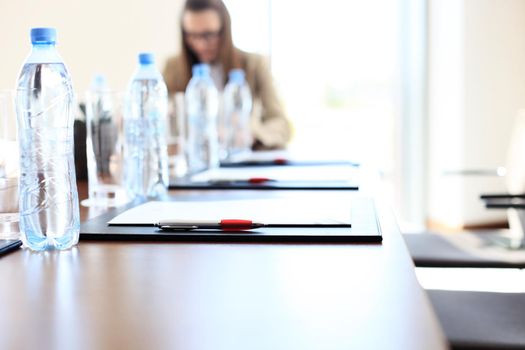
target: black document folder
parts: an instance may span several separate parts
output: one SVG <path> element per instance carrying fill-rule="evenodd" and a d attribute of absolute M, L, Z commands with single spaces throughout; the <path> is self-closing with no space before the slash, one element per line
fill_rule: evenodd
<path fill-rule="evenodd" d="M 80 240 L 120 240 L 143 241 L 198 241 L 221 242 L 256 242 L 260 243 L 269 242 L 300 242 L 311 243 L 334 242 L 382 242 L 382 237 L 380 227 L 378 223 L 373 199 L 362 198 L 352 202 L 352 227 L 299 227 L 266 227 L 248 231 L 189 230 L 171 231 L 163 231 L 152 225 L 140 225 L 128 226 L 124 225 L 114 226 L 108 225 L 108 221 L 128 209 L 134 207 L 137 203 L 115 210 L 81 224 Z"/>
<path fill-rule="evenodd" d="M 348 163 L 341 164 L 293 166 L 294 167 L 270 166 L 242 167 L 230 167 L 204 171 L 179 179 L 171 179 L 169 189 L 209 189 L 214 190 L 236 189 L 261 190 L 358 190 L 358 168 Z"/>
<path fill-rule="evenodd" d="M 17 249 L 22 245 L 22 241 L 18 240 L 0 240 L 0 256 L 1 256 L 9 252 Z"/>
<path fill-rule="evenodd" d="M 358 185 L 354 182 L 350 181 L 271 181 L 256 183 L 254 183 L 248 180 L 244 181 L 239 180 L 227 181 L 218 181 L 196 182 L 186 179 L 170 180 L 169 188 L 173 189 L 226 190 L 230 189 L 233 190 L 352 190 L 354 191 L 359 189 Z"/>
<path fill-rule="evenodd" d="M 264 166 L 315 166 L 338 165 L 343 165 L 357 167 L 360 165 L 354 162 L 342 160 L 290 160 L 281 158 L 277 158 L 272 160 L 248 160 L 225 162 L 221 162 L 220 167 L 233 167 L 231 168 L 239 167 Z"/>

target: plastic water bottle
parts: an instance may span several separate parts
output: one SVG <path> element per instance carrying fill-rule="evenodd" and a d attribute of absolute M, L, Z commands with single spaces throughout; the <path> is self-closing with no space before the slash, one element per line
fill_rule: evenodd
<path fill-rule="evenodd" d="M 129 107 L 125 116 L 125 160 L 126 164 L 125 181 L 128 192 L 132 198 L 136 196 L 141 197 L 158 198 L 166 195 L 168 184 L 168 158 L 166 138 L 166 125 L 168 106 L 168 97 L 167 88 L 162 76 L 156 67 L 153 53 L 140 53 L 138 57 L 139 65 L 129 85 Z"/>
<path fill-rule="evenodd" d="M 235 69 L 230 71 L 229 76 L 229 80 L 225 87 L 223 94 L 223 112 L 219 121 L 220 148 L 221 160 L 226 160 L 235 155 L 250 152 L 252 143 L 252 135 L 250 125 L 250 119 L 252 107 L 252 98 L 249 87 L 245 80 L 245 75 L 243 69 Z"/>
<path fill-rule="evenodd" d="M 33 28 L 31 32 L 32 50 L 24 64 L 18 80 L 16 99 L 20 149 L 20 227 L 24 244 L 34 250 L 57 249 L 66 249 L 78 243 L 79 235 L 79 211 L 73 148 L 73 130 L 75 103 L 73 88 L 69 74 L 61 58 L 55 48 L 56 32 L 54 28 Z"/>
<path fill-rule="evenodd" d="M 188 120 L 188 140 L 187 147 L 189 172 L 193 173 L 208 169 L 212 169 L 219 166 L 219 150 L 218 145 L 217 122 L 219 106 L 219 99 L 217 90 L 210 75 L 210 69 L 208 65 L 204 64 L 198 64 L 193 66 L 192 73 L 192 77 L 188 84 L 186 91 L 186 109 Z"/>

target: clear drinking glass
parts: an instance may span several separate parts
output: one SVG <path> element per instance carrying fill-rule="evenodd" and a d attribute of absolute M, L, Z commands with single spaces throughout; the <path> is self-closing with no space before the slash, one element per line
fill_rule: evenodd
<path fill-rule="evenodd" d="M 178 92 L 169 97 L 168 118 L 167 128 L 168 130 L 167 140 L 168 148 L 169 170 L 170 178 L 180 178 L 185 176 L 188 170 L 185 152 L 186 152 L 187 129 L 186 128 L 186 118 L 184 106 L 184 92 Z"/>
<path fill-rule="evenodd" d="M 20 235 L 18 223 L 19 221 L 19 203 L 18 190 L 19 168 L 19 147 L 17 139 L 16 120 L 16 116 L 14 100 L 14 91 L 8 90 L 0 90 L 0 239 L 18 239 Z"/>
<path fill-rule="evenodd" d="M 124 131 L 123 120 L 127 97 L 124 92 L 106 91 L 90 91 L 86 93 L 86 128 L 87 132 L 86 147 L 86 153 L 88 165 L 88 183 L 89 199 L 82 201 L 82 205 L 90 206 L 115 207 L 129 202 L 132 198 L 129 197 L 124 185 L 124 161 L 123 157 L 124 139 Z"/>

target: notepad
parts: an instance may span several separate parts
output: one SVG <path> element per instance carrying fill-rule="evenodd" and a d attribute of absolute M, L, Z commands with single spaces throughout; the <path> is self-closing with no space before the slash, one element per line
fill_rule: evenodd
<path fill-rule="evenodd" d="M 228 163 L 257 162 L 266 162 L 278 160 L 285 160 L 291 163 L 310 163 L 314 164 L 319 163 L 327 164 L 331 162 L 334 163 L 353 163 L 347 158 L 348 154 L 344 154 L 344 156 L 340 156 L 328 154 L 320 150 L 316 154 L 300 152 L 300 153 L 287 150 L 271 150 L 269 151 L 259 151 L 236 154 L 231 157 L 228 161 Z"/>
<path fill-rule="evenodd" d="M 191 177 L 191 181 L 196 182 L 221 181 L 237 181 L 248 180 L 251 178 L 266 178 L 277 181 L 351 181 L 355 180 L 356 172 L 356 168 L 349 166 L 309 166 L 287 167 L 278 167 L 268 166 L 237 168 L 220 168 L 206 171 L 196 174 Z"/>
<path fill-rule="evenodd" d="M 248 200 L 187 201 L 167 202 L 154 201 L 146 203 L 125 211 L 108 222 L 109 225 L 135 226 L 149 226 L 163 220 L 184 220 L 188 221 L 234 219 L 244 219 L 274 225 L 291 225 L 295 224 L 318 225 L 332 225 L 336 224 L 347 225 L 351 224 L 351 206 L 328 206 L 319 201 L 313 201 L 282 199 L 252 199 Z"/>
<path fill-rule="evenodd" d="M 291 158 L 296 159 L 296 156 L 292 156 L 290 152 L 286 150 L 273 150 L 269 151 L 259 151 L 237 154 L 233 155 L 230 159 L 231 162 L 254 161 L 268 161 L 276 159 L 289 159 Z"/>

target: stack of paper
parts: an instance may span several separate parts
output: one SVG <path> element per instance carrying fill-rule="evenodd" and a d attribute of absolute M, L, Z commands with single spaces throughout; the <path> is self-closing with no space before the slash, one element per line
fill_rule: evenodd
<path fill-rule="evenodd" d="M 347 225 L 351 222 L 350 204 L 340 207 L 328 206 L 321 202 L 314 202 L 286 199 L 252 199 L 248 200 L 193 201 L 161 202 L 155 201 L 146 203 L 128 210 L 109 221 L 109 225 L 153 225 L 160 221 L 170 220 L 187 221 L 192 221 L 234 219 L 242 219 L 272 225 L 291 225 L 295 224 L 330 225 L 336 224 Z"/>

